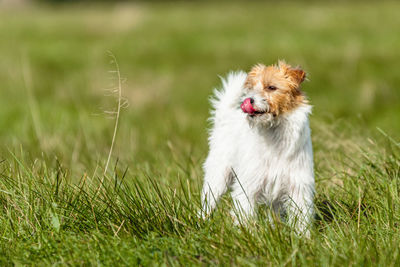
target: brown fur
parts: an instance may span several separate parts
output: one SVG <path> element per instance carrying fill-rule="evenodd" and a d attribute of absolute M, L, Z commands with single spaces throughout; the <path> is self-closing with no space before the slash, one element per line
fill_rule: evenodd
<path fill-rule="evenodd" d="M 269 112 L 276 116 L 292 110 L 299 106 L 299 105 L 307 103 L 307 99 L 300 89 L 300 84 L 306 79 L 306 73 L 299 68 L 294 68 L 282 61 L 279 61 L 278 65 L 267 66 L 260 64 L 255 65 L 249 72 L 244 86 L 249 90 L 254 90 L 261 91 L 262 96 L 267 100 L 270 107 Z M 275 86 L 277 90 L 272 90 L 268 88 L 270 86 Z"/>

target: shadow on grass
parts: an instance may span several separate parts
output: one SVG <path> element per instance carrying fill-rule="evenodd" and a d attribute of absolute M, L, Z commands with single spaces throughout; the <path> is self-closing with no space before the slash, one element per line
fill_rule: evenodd
<path fill-rule="evenodd" d="M 326 199 L 322 199 L 315 202 L 316 213 L 315 211 L 315 225 L 322 227 L 327 224 L 331 224 L 334 220 L 338 220 L 345 214 L 351 215 L 346 219 L 358 220 L 358 216 L 363 216 L 368 218 L 368 213 L 369 209 L 368 205 L 364 203 L 363 198 L 358 202 L 352 201 L 351 203 L 340 200 L 334 201 Z"/>

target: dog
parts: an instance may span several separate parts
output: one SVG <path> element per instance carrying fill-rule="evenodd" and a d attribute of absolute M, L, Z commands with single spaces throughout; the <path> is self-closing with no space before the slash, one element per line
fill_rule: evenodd
<path fill-rule="evenodd" d="M 255 215 L 256 205 L 262 203 L 267 204 L 278 216 L 285 217 L 287 222 L 295 228 L 296 232 L 309 234 L 309 227 L 313 217 L 314 180 L 313 161 L 313 154 L 309 118 L 312 108 L 300 87 L 307 74 L 299 67 L 293 67 L 280 60 L 277 65 L 266 66 L 261 64 L 255 65 L 248 74 L 242 71 L 230 73 L 226 79 L 222 79 L 222 90 L 214 90 L 214 96 L 211 100 L 212 107 L 211 116 L 212 127 L 209 134 L 209 153 L 203 166 L 205 175 L 201 196 L 202 206 L 201 217 L 206 218 L 216 206 L 219 198 L 230 188 L 234 204 L 233 217 L 236 222 L 243 222 Z"/>

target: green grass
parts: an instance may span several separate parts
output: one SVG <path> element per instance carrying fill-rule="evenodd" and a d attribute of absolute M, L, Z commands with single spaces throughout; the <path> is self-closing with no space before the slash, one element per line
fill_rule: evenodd
<path fill-rule="evenodd" d="M 60 6 L 0 10 L 0 143 L 0 265 L 209 265 L 367 265 L 396 266 L 400 264 L 400 143 L 400 78 L 397 67 L 400 61 L 399 2 L 287 2 L 280 3 L 175 3 Z M 248 227 L 235 227 L 228 216 L 232 201 L 225 196 L 210 221 L 199 221 L 196 216 L 202 179 L 201 165 L 207 153 L 208 99 L 213 87 L 219 86 L 219 76 L 233 69 L 248 69 L 256 62 L 273 63 L 280 59 L 302 65 L 310 75 L 304 87 L 314 107 L 311 123 L 315 156 L 317 216 L 310 239 L 298 238 L 284 223 L 276 222 L 274 229 L 264 219 L 266 210 L 260 207 L 259 218 Z M 130 105 L 122 109 L 115 145 L 103 185 L 99 187 L 112 140 L 114 119 L 104 112 L 116 110 L 116 94 L 110 92 L 118 83 L 108 50 L 116 56 L 124 80 L 122 94 Z"/>

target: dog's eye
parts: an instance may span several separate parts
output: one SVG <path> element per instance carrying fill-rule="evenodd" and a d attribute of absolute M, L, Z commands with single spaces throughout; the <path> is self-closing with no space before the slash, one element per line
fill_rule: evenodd
<path fill-rule="evenodd" d="M 267 86 L 267 89 L 270 90 L 275 90 L 278 88 L 274 87 L 276 86 L 271 85 Z"/>

